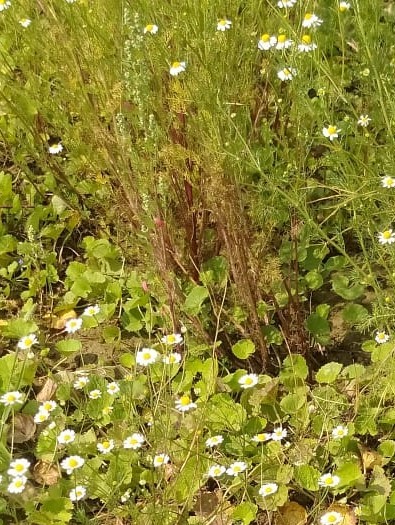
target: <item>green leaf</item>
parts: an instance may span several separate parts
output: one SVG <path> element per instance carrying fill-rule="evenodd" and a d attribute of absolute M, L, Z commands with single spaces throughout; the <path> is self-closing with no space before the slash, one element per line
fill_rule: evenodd
<path fill-rule="evenodd" d="M 296 413 L 300 409 L 301 409 L 306 402 L 306 397 L 304 388 L 299 388 L 297 393 L 288 394 L 282 399 L 280 403 L 280 407 L 284 410 L 284 412 L 288 414 L 292 414 Z"/>
<path fill-rule="evenodd" d="M 313 270 L 309 272 L 305 275 L 305 280 L 310 290 L 316 290 L 322 286 L 324 281 L 322 276 L 320 272 L 317 270 Z"/>
<path fill-rule="evenodd" d="M 135 364 L 135 356 L 130 353 L 123 353 L 119 358 L 119 360 L 120 364 L 126 368 L 132 368 Z"/>
<path fill-rule="evenodd" d="M 342 377 L 346 377 L 350 379 L 353 379 L 360 378 L 365 374 L 366 370 L 364 366 L 358 363 L 354 363 L 352 364 L 347 366 L 342 370 L 341 375 Z"/>
<path fill-rule="evenodd" d="M 327 320 L 316 313 L 311 313 L 306 321 L 306 326 L 309 332 L 315 336 L 330 335 L 330 326 Z"/>
<path fill-rule="evenodd" d="M 341 372 L 343 365 L 339 363 L 334 362 L 330 362 L 320 368 L 317 373 L 316 378 L 317 382 L 322 383 L 333 383 Z"/>
<path fill-rule="evenodd" d="M 13 319 L 8 321 L 7 325 L 1 327 L 0 331 L 2 335 L 6 337 L 18 339 L 25 336 L 38 331 L 38 326 L 34 322 L 21 319 Z"/>
<path fill-rule="evenodd" d="M 342 256 L 333 256 L 335 257 L 330 257 L 325 264 L 325 269 L 330 272 L 333 271 L 339 270 L 345 267 L 347 261 L 346 257 Z"/>
<path fill-rule="evenodd" d="M 267 344 L 272 344 L 281 345 L 283 341 L 283 337 L 279 329 L 272 325 L 267 325 L 263 327 L 262 328 L 262 332 L 265 337 Z"/>
<path fill-rule="evenodd" d="M 299 355 L 295 354 L 291 355 L 284 359 L 283 364 L 283 370 L 286 371 L 291 372 L 293 376 L 302 379 L 306 379 L 308 375 L 308 367 L 305 359 Z"/>
<path fill-rule="evenodd" d="M 241 520 L 243 525 L 248 525 L 255 520 L 257 514 L 258 506 L 250 502 L 245 502 L 238 505 L 234 510 L 232 514 L 232 520 Z"/>
<path fill-rule="evenodd" d="M 192 289 L 187 296 L 184 303 L 184 308 L 185 312 L 191 315 L 197 315 L 200 311 L 202 305 L 205 300 L 209 295 L 208 289 L 204 286 L 200 286 L 196 285 Z"/>
<path fill-rule="evenodd" d="M 391 440 L 386 440 L 382 442 L 381 442 L 377 449 L 380 454 L 386 458 L 390 458 L 394 456 L 395 454 L 395 441 Z"/>
<path fill-rule="evenodd" d="M 344 320 L 352 326 L 361 323 L 366 320 L 369 316 L 369 312 L 364 306 L 357 304 L 348 304 L 342 311 L 342 316 Z"/>
<path fill-rule="evenodd" d="M 115 340 L 119 341 L 121 336 L 120 330 L 119 327 L 115 326 L 105 326 L 107 327 L 103 328 L 102 333 L 103 338 L 106 343 L 111 343 L 115 341 Z"/>
<path fill-rule="evenodd" d="M 226 430 L 234 432 L 238 432 L 245 422 L 246 418 L 246 411 L 241 405 L 237 403 L 227 394 L 223 393 L 212 396 L 206 405 L 206 424 L 214 431 L 222 431 Z"/>
<path fill-rule="evenodd" d="M 249 339 L 244 339 L 246 340 L 241 340 L 232 346 L 232 351 L 235 356 L 240 359 L 246 359 L 255 352 L 255 344 Z"/>
<path fill-rule="evenodd" d="M 64 340 L 57 342 L 55 346 L 58 351 L 62 354 L 70 354 L 75 353 L 81 351 L 82 347 L 82 345 L 81 341 L 73 339 L 64 339 Z"/>
<path fill-rule="evenodd" d="M 378 362 L 382 362 L 389 358 L 393 353 L 394 349 L 394 344 L 392 343 L 386 343 L 379 345 L 375 345 L 375 346 L 371 353 L 371 361 L 374 363 Z"/>
<path fill-rule="evenodd" d="M 365 288 L 363 285 L 359 284 L 349 285 L 349 280 L 345 275 L 337 274 L 332 277 L 332 288 L 335 293 L 341 297 L 347 300 L 352 301 L 364 294 Z"/>
<path fill-rule="evenodd" d="M 317 491 L 319 488 L 318 481 L 321 475 L 320 471 L 313 467 L 309 465 L 300 465 L 295 467 L 294 474 L 295 480 L 301 487 L 307 490 L 312 491 Z"/>
<path fill-rule="evenodd" d="M 336 475 L 340 477 L 341 482 L 341 486 L 351 486 L 358 480 L 363 476 L 359 466 L 358 461 L 352 462 L 354 461 L 350 461 L 343 464 L 335 473 Z"/>

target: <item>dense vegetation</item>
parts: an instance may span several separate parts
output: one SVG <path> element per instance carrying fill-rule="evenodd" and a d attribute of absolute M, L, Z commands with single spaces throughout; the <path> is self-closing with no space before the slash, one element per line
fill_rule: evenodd
<path fill-rule="evenodd" d="M 0 523 L 48 525 L 78 524 L 205 525 L 341 525 L 395 523 L 394 294 L 395 269 L 394 72 L 395 3 L 382 0 L 217 0 L 171 0 L 160 2 L 145 0 L 0 0 L 0 161 Z"/>

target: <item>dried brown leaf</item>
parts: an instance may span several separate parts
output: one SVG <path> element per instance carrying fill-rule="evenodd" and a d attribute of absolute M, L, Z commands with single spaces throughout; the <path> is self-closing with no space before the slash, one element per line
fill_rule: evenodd
<path fill-rule="evenodd" d="M 65 312 L 63 312 L 60 316 L 52 315 L 51 318 L 51 327 L 56 329 L 59 330 L 63 330 L 65 327 L 65 323 L 70 319 L 75 318 L 77 317 L 77 313 L 73 310 L 69 310 Z"/>
<path fill-rule="evenodd" d="M 46 378 L 46 379 L 40 391 L 37 395 L 36 398 L 38 402 L 43 402 L 48 401 L 52 399 L 56 391 L 57 387 L 57 383 L 56 383 L 50 378 Z"/>
<path fill-rule="evenodd" d="M 307 512 L 303 506 L 296 502 L 290 501 L 283 506 L 279 508 L 275 515 L 275 525 L 305 525 L 307 521 Z"/>
<path fill-rule="evenodd" d="M 23 443 L 30 440 L 34 436 L 36 429 L 36 425 L 34 421 L 33 416 L 26 414 L 21 413 L 17 413 L 14 417 L 13 423 L 8 430 L 7 441 L 17 443 Z"/>
<path fill-rule="evenodd" d="M 52 463 L 39 460 L 35 465 L 33 471 L 33 477 L 36 482 L 41 485 L 46 485 L 51 486 L 57 484 L 58 480 L 60 479 L 61 475 L 57 466 Z"/>

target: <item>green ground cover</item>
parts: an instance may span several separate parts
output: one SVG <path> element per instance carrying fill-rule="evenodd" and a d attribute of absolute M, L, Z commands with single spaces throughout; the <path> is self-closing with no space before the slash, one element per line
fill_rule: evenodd
<path fill-rule="evenodd" d="M 394 337 L 395 219 L 394 125 L 395 3 L 382 0 L 217 0 L 151 2 L 147 0 L 0 0 L 0 523 L 48 525 L 78 524 L 207 525 L 339 525 L 395 523 Z"/>

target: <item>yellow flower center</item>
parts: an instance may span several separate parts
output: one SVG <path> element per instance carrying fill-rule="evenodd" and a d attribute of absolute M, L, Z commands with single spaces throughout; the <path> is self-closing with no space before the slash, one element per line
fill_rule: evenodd
<path fill-rule="evenodd" d="M 163 463 L 164 459 L 163 457 L 157 457 L 156 460 L 157 463 Z"/>
<path fill-rule="evenodd" d="M 11 403 L 15 402 L 16 400 L 16 396 L 12 394 L 9 394 L 7 397 L 7 401 Z M 0 1 L 1 3 L 1 0 Z"/>
<path fill-rule="evenodd" d="M 21 480 L 17 480 L 14 482 L 15 486 L 15 487 L 19 488 L 24 485 L 24 482 Z M 1 0 L 0 1 L 1 5 L 3 3 L 5 3 Z"/>
<path fill-rule="evenodd" d="M 218 24 L 221 26 L 225 26 L 226 25 L 226 21 L 223 19 L 221 20 L 220 20 Z"/>
<path fill-rule="evenodd" d="M 336 134 L 337 129 L 336 126 L 329 126 L 328 129 L 328 133 L 331 135 Z"/>
<path fill-rule="evenodd" d="M 266 494 L 271 494 L 272 492 L 272 488 L 270 487 L 266 487 L 264 491 L 265 491 Z"/>
<path fill-rule="evenodd" d="M 174 343 L 176 340 L 176 338 L 174 334 L 170 335 L 168 335 L 167 338 L 167 342 L 170 343 Z"/>
<path fill-rule="evenodd" d="M 14 469 L 19 472 L 22 472 L 24 470 L 24 466 L 22 464 L 19 464 L 15 465 Z"/>
<path fill-rule="evenodd" d="M 346 5 L 341 5 L 340 4 L 339 9 L 341 12 L 345 12 L 347 9 Z"/>
<path fill-rule="evenodd" d="M 104 441 L 102 444 L 103 448 L 107 449 L 110 448 L 111 445 L 109 441 Z"/>
<path fill-rule="evenodd" d="M 29 346 L 31 346 L 33 344 L 33 340 L 30 338 L 26 338 L 25 340 L 25 344 Z"/>
<path fill-rule="evenodd" d="M 233 469 L 234 472 L 240 472 L 241 468 L 240 466 L 234 466 Z"/>
<path fill-rule="evenodd" d="M 332 485 L 333 483 L 333 478 L 331 477 L 329 477 L 325 479 L 325 484 L 328 485 Z"/>
<path fill-rule="evenodd" d="M 336 517 L 338 516 L 333 515 L 329 515 L 327 518 L 328 523 L 336 523 L 338 518 Z"/>
<path fill-rule="evenodd" d="M 270 35 L 266 33 L 267 34 L 263 34 L 261 37 L 261 41 L 265 42 L 269 42 L 270 40 Z"/>
<path fill-rule="evenodd" d="M 143 359 L 145 360 L 149 360 L 151 358 L 151 354 L 149 352 L 145 352 L 143 355 Z"/>
<path fill-rule="evenodd" d="M 191 400 L 189 396 L 185 395 L 180 398 L 179 402 L 182 406 L 186 406 L 186 405 L 190 404 Z"/>
<path fill-rule="evenodd" d="M 170 355 L 168 359 L 169 359 L 169 363 L 173 363 L 177 360 L 176 359 L 175 355 Z"/>
<path fill-rule="evenodd" d="M 392 232 L 388 230 L 386 231 L 384 231 L 382 235 L 384 239 L 388 240 L 389 239 L 391 238 Z"/>
<path fill-rule="evenodd" d="M 74 468 L 78 466 L 78 461 L 75 459 L 73 458 L 69 460 L 69 466 L 70 468 Z"/>
<path fill-rule="evenodd" d="M 245 382 L 246 385 L 251 385 L 253 382 L 252 378 L 248 377 L 249 378 L 246 378 L 244 382 Z"/>
<path fill-rule="evenodd" d="M 311 44 L 311 36 L 309 35 L 303 35 L 302 40 L 303 43 L 308 45 Z"/>
<path fill-rule="evenodd" d="M 305 20 L 309 20 L 314 16 L 310 13 L 306 13 L 305 17 L 304 18 Z"/>
<path fill-rule="evenodd" d="M 278 43 L 284 43 L 286 40 L 287 39 L 285 34 L 281 34 L 280 36 L 279 34 L 277 41 L 278 39 Z"/>
<path fill-rule="evenodd" d="M 179 63 L 181 62 L 173 62 L 172 67 L 175 68 L 179 68 L 181 64 Z"/>
<path fill-rule="evenodd" d="M 393 185 L 394 181 L 395 180 L 390 177 L 387 177 L 386 181 L 387 185 Z"/>
<path fill-rule="evenodd" d="M 217 468 L 214 469 L 214 473 L 215 475 L 219 475 L 221 473 L 221 469 L 217 467 Z"/>
<path fill-rule="evenodd" d="M 147 32 L 152 32 L 153 28 L 154 28 L 153 24 L 148 24 L 145 28 Z"/>

